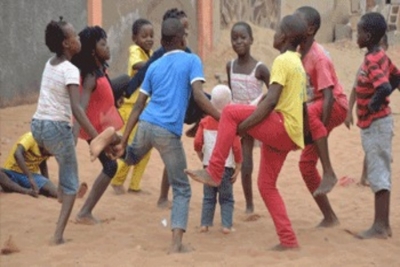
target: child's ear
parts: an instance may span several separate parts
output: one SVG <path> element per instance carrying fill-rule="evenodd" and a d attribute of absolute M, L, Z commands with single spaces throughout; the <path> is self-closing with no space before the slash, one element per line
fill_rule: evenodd
<path fill-rule="evenodd" d="M 371 33 L 367 32 L 366 37 L 366 41 L 369 42 L 370 41 L 372 36 Z"/>
<path fill-rule="evenodd" d="M 313 25 L 309 25 L 307 28 L 307 36 L 312 36 L 314 35 L 316 31 L 316 27 Z"/>

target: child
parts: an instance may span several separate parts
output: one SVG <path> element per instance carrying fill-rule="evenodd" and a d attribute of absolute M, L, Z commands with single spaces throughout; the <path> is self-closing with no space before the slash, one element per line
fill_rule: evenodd
<path fill-rule="evenodd" d="M 213 225 L 213 219 L 215 211 L 217 199 L 217 194 L 219 194 L 219 203 L 221 207 L 222 231 L 225 234 L 229 234 L 231 230 L 232 224 L 234 204 L 233 191 L 233 183 L 235 182 L 240 170 L 242 159 L 240 139 L 237 136 L 236 138 L 231 151 L 225 163 L 225 168 L 221 183 L 221 185 L 217 188 L 206 185 L 204 185 L 203 192 L 203 200 L 201 220 L 201 232 L 208 232 L 208 227 Z M 195 136 L 194 144 L 194 148 L 203 164 L 205 167 L 208 165 L 211 154 L 214 147 L 217 134 L 218 122 L 210 116 L 207 116 L 201 120 Z M 211 95 L 211 102 L 219 112 L 232 101 L 232 95 L 230 89 L 225 85 L 218 85 L 213 88 Z"/>
<path fill-rule="evenodd" d="M 132 26 L 132 40 L 135 44 L 129 47 L 128 72 L 128 76 L 133 77 L 141 67 L 142 68 L 153 52 L 151 49 L 154 43 L 153 38 L 153 27 L 149 20 L 143 19 L 137 19 Z M 150 158 L 151 152 L 149 151 L 138 164 L 133 166 L 133 170 L 128 192 L 140 192 L 140 183 L 144 172 Z M 123 184 L 127 177 L 130 169 L 122 160 L 118 160 L 118 170 L 111 182 L 112 187 L 117 194 L 123 194 L 124 192 Z M 127 122 L 129 115 L 133 107 L 137 100 L 140 91 L 136 91 L 128 98 L 127 98 L 119 109 L 122 118 L 125 124 Z M 131 142 L 137 130 L 137 126 L 132 131 L 129 142 Z"/>
<path fill-rule="evenodd" d="M 251 56 L 250 51 L 253 40 L 252 30 L 249 24 L 245 22 L 236 22 L 231 29 L 231 44 L 238 57 L 237 59 L 227 62 L 226 69 L 229 87 L 231 88 L 232 92 L 233 103 L 245 104 L 249 104 L 262 95 L 263 84 L 268 87 L 270 75 L 268 68 L 263 63 L 258 61 Z M 242 184 L 244 194 L 246 202 L 246 213 L 253 213 L 254 209 L 252 187 L 253 155 L 254 139 L 246 134 L 241 140 L 243 148 L 243 163 L 241 172 Z"/>
<path fill-rule="evenodd" d="M 115 102 L 110 82 L 106 72 L 106 62 L 110 57 L 110 51 L 107 42 L 107 36 L 105 31 L 98 25 L 93 27 L 87 27 L 80 32 L 79 35 L 82 46 L 81 51 L 73 57 L 72 62 L 81 70 L 81 104 L 87 115 L 91 123 L 97 132 L 101 132 L 108 127 L 111 126 L 118 130 L 123 127 L 123 121 L 114 105 Z M 106 156 L 106 152 L 102 152 L 99 157 L 103 169 L 95 181 L 89 195 L 76 218 L 76 222 L 84 224 L 94 224 L 98 222 L 92 215 L 92 211 L 116 173 L 117 169 L 117 162 Z M 79 137 L 90 143 L 92 138 L 84 129 L 80 129 Z M 79 130 L 79 125 L 76 125 L 76 131 Z"/>
<path fill-rule="evenodd" d="M 73 26 L 65 21 L 61 17 L 58 22 L 52 21 L 47 25 L 45 33 L 45 42 L 50 51 L 57 54 L 47 61 L 43 72 L 37 109 L 33 117 L 31 125 L 32 134 L 36 142 L 47 151 L 55 157 L 59 165 L 59 179 L 60 199 L 62 199 L 62 205 L 60 214 L 53 239 L 53 244 L 60 244 L 64 243 L 63 234 L 71 212 L 79 185 L 76 154 L 75 149 L 75 139 L 72 130 L 72 115 L 91 138 L 97 137 L 97 131 L 91 124 L 80 104 L 79 79 L 79 70 L 70 61 L 72 57 L 80 51 L 81 45 L 78 37 Z"/>
<path fill-rule="evenodd" d="M 19 139 L 14 145 L 1 170 L 4 174 L 4 176 L 0 177 L 0 186 L 7 192 L 17 192 L 23 194 L 28 194 L 36 198 L 40 194 L 54 198 L 57 198 L 57 188 L 49 179 L 47 164 L 47 160 L 51 155 L 43 148 L 38 146 L 30 131 L 21 136 Z M 39 169 L 41 174 L 39 174 Z"/>
<path fill-rule="evenodd" d="M 163 56 L 151 65 L 147 72 L 137 101 L 128 120 L 121 142 L 115 154 L 120 155 L 125 148 L 132 130 L 137 123 L 139 124 L 137 133 L 132 144 L 126 148 L 125 162 L 130 165 L 135 164 L 154 146 L 159 152 L 167 170 L 169 182 L 174 193 L 171 213 L 172 243 L 170 253 L 182 252 L 186 250 L 182 244 L 183 233 L 186 231 L 191 193 L 190 185 L 187 177 L 183 170 L 186 168 L 186 160 L 181 140 L 185 113 L 191 93 L 198 105 L 216 119 L 219 119 L 219 112 L 212 106 L 202 89 L 204 79 L 201 61 L 197 55 L 183 52 L 186 46 L 185 31 L 184 27 L 179 20 L 170 18 L 163 21 L 161 42 L 166 52 Z M 116 139 L 115 131 L 110 127 L 90 144 L 92 156 L 96 156 L 105 147 Z M 146 107 L 147 97 L 151 97 L 149 102 Z"/>
<path fill-rule="evenodd" d="M 195 180 L 215 187 L 220 184 L 224 168 L 224 164 L 237 133 L 242 134 L 246 132 L 254 138 L 262 142 L 258 187 L 261 195 L 270 213 L 280 240 L 280 244 L 274 247 L 275 250 L 281 250 L 297 248 L 298 244 L 296 236 L 291 226 L 284 203 L 280 195 L 276 184 L 279 173 L 288 154 L 292 150 L 304 147 L 303 116 L 303 106 L 306 99 L 306 76 L 301 61 L 301 55 L 295 51 L 305 37 L 307 28 L 303 20 L 293 14 L 283 18 L 274 36 L 274 47 L 282 53 L 273 62 L 268 93 L 261 100 L 257 106 L 249 105 L 230 105 L 224 108 L 219 122 L 217 140 L 207 168 L 203 170 L 186 170 L 187 174 Z"/>
<path fill-rule="evenodd" d="M 374 221 L 371 228 L 358 234 L 357 237 L 362 239 L 377 238 L 387 238 L 392 236 L 392 232 L 389 221 L 390 192 L 391 188 L 391 168 L 390 164 L 392 156 L 391 151 L 391 146 L 393 134 L 393 119 L 389 105 L 389 101 L 388 97 L 396 87 L 392 87 L 390 82 L 395 81 L 397 85 L 400 80 L 400 71 L 396 68 L 380 46 L 379 43 L 387 28 L 385 18 L 379 13 L 372 12 L 363 15 L 360 20 L 357 26 L 357 42 L 360 48 L 367 48 L 367 52 L 361 65 L 357 81 L 357 85 L 355 89 L 352 93 L 351 99 L 355 96 L 357 107 L 357 115 L 358 119 L 357 126 L 361 128 L 361 139 L 365 157 L 367 175 L 370 186 L 375 195 L 375 212 Z"/>
<path fill-rule="evenodd" d="M 343 123 L 347 113 L 348 105 L 347 98 L 341 85 L 338 80 L 332 61 L 325 49 L 319 44 L 314 39 L 319 29 L 321 20 L 319 12 L 312 7 L 304 6 L 296 10 L 295 14 L 304 19 L 308 27 L 307 38 L 300 48 L 302 56 L 302 62 L 309 79 L 308 95 L 309 97 L 307 107 L 309 121 L 309 125 L 313 143 L 307 144 L 300 157 L 299 165 L 302 177 L 314 198 L 324 217 L 318 226 L 323 227 L 330 227 L 338 224 L 338 220 L 330 204 L 326 194 L 331 190 L 337 181 L 336 177 L 329 158 L 328 143 L 328 137 L 331 131 Z M 318 158 L 321 160 L 323 171 L 323 177 L 322 181 L 317 169 Z"/>
<path fill-rule="evenodd" d="M 355 93 L 352 93 L 351 96 L 349 103 L 349 110 L 345 121 L 346 127 L 350 129 L 350 125 L 354 124 L 353 123 L 353 116 L 352 111 L 354 107 L 355 101 Z M 360 185 L 367 186 L 369 185 L 367 179 L 367 172 L 366 159 L 364 155 L 362 172 L 360 180 Z M 379 44 L 382 49 L 386 51 L 388 50 L 389 46 L 387 36 L 387 34 L 384 34 L 384 35 L 381 39 Z M 352 92 L 354 91 L 357 86 L 357 81 L 359 73 L 359 71 L 358 70 L 356 77 L 352 90 Z M 396 88 L 396 86 L 392 86 L 392 89 Z"/>

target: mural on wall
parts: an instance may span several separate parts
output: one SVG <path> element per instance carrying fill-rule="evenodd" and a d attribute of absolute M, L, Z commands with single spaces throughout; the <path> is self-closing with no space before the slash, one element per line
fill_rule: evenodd
<path fill-rule="evenodd" d="M 275 28 L 280 18 L 280 12 L 281 0 L 239 0 L 235 1 L 227 0 L 220 0 L 221 18 L 221 26 L 224 28 L 235 22 L 240 20 L 249 21 L 254 24 L 262 27 L 271 28 Z"/>

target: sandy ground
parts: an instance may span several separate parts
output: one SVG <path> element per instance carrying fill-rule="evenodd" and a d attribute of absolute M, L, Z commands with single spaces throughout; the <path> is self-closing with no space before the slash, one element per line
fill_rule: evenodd
<path fill-rule="evenodd" d="M 391 203 L 391 223 L 394 237 L 387 240 L 358 240 L 343 230 L 361 231 L 371 226 L 373 215 L 373 195 L 368 187 L 363 187 L 354 183 L 346 187 L 336 186 L 329 195 L 332 205 L 340 220 L 340 226 L 328 229 L 319 229 L 315 227 L 321 219 L 321 214 L 303 183 L 298 168 L 299 151 L 290 153 L 277 182 L 301 246 L 301 250 L 284 252 L 269 251 L 278 241 L 272 221 L 256 189 L 258 169 L 259 149 L 255 149 L 255 169 L 253 179 L 255 210 L 261 217 L 255 221 L 246 221 L 244 210 L 245 204 L 240 181 L 234 185 L 235 202 L 234 225 L 235 231 L 229 235 L 223 235 L 219 229 L 220 216 L 218 207 L 214 226 L 209 233 L 201 234 L 199 230 L 202 195 L 202 185 L 193 182 L 189 224 L 184 239 L 194 250 L 187 254 L 167 255 L 171 234 L 169 226 L 165 227 L 160 222 L 165 219 L 169 222 L 169 210 L 162 210 L 156 207 L 163 165 L 157 152 L 153 152 L 151 160 L 142 180 L 143 194 L 127 194 L 118 196 L 109 188 L 94 211 L 95 216 L 107 222 L 94 226 L 74 225 L 73 220 L 85 199 L 77 200 L 64 236 L 71 241 L 61 246 L 49 246 L 49 240 L 53 233 L 60 207 L 57 201 L 43 197 L 37 199 L 17 194 L 6 194 L 0 191 L 0 247 L 11 236 L 21 252 L 0 257 L 0 266 L 180 266 L 400 266 L 399 250 L 400 216 L 400 176 L 400 137 L 396 134 L 393 141 L 393 185 Z M 349 176 L 358 181 L 360 175 L 363 156 L 358 128 L 354 127 L 350 130 L 341 125 L 331 133 L 329 141 L 331 158 L 338 177 Z M 1 164 L 5 161 L 8 151 L 19 136 L 29 130 L 29 123 L 36 105 L 25 105 L 0 110 Z M 332 55 L 339 77 L 347 93 L 351 88 L 356 71 L 362 59 L 363 53 L 354 43 L 348 41 L 325 45 Z M 229 31 L 224 31 L 218 46 L 205 63 L 207 80 L 206 91 L 210 90 L 215 82 L 214 73 L 225 73 L 225 63 L 235 57 L 229 42 Z M 277 53 L 271 47 L 273 32 L 256 28 L 254 32 L 253 56 L 270 66 Z M 87 143 L 80 141 L 77 146 L 80 180 L 87 182 L 90 188 L 101 168 L 100 162 L 90 163 Z M 194 139 L 182 137 L 186 152 L 188 167 L 199 168 L 201 164 L 192 148 Z M 394 92 L 391 104 L 397 128 L 400 123 L 400 93 Z M 51 158 L 49 165 L 51 179 L 57 184 L 57 163 Z M 399 46 L 391 46 L 389 53 L 395 63 L 400 64 Z"/>

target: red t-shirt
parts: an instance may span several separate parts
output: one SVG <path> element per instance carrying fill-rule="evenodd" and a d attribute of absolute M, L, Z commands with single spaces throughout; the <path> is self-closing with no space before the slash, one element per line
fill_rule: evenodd
<path fill-rule="evenodd" d="M 387 97 L 385 102 L 381 106 L 378 112 L 372 113 L 369 111 L 368 106 L 377 88 L 382 85 L 389 82 L 389 76 L 394 75 L 399 76 L 400 72 L 392 62 L 383 49 L 378 49 L 380 50 L 366 54 L 363 62 L 361 65 L 357 79 L 356 89 L 356 94 L 357 114 L 358 120 L 357 125 L 361 128 L 368 128 L 371 124 L 373 120 L 384 117 L 392 113 L 389 106 L 389 98 Z"/>
<path fill-rule="evenodd" d="M 114 98 L 111 86 L 108 78 L 104 75 L 96 79 L 96 86 L 94 90 L 91 94 L 89 102 L 86 111 L 87 116 L 90 121 L 98 133 L 100 133 L 108 127 L 112 126 L 117 130 L 121 129 L 123 125 L 123 121 L 119 113 L 114 104 Z M 79 135 L 80 138 L 87 140 L 91 139 L 89 135 L 81 128 Z M 82 93 L 82 86 L 79 87 Z"/>
<path fill-rule="evenodd" d="M 302 60 L 303 65 L 305 70 L 307 74 L 308 82 L 307 91 L 309 97 L 308 101 L 315 101 L 323 98 L 322 90 L 329 87 L 333 87 L 333 95 L 336 101 L 342 106 L 346 109 L 348 109 L 348 101 L 342 86 L 339 82 L 335 71 L 333 63 L 327 51 L 321 45 L 314 41 L 309 51 Z"/>

